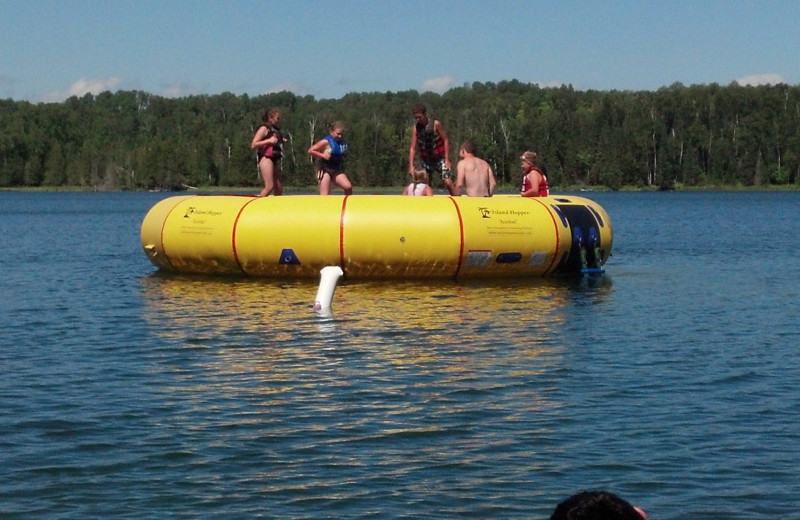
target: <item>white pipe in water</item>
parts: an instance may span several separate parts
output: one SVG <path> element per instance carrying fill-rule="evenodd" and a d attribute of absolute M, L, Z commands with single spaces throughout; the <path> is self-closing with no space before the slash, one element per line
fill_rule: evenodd
<path fill-rule="evenodd" d="M 338 266 L 327 266 L 320 270 L 321 277 L 319 286 L 314 305 L 314 311 L 329 311 L 330 309 L 334 293 L 338 280 L 343 274 L 343 270 Z"/>

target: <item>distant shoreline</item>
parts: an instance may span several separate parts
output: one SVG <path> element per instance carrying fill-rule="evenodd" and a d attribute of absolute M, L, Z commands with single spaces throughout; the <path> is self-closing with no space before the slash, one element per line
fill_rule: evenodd
<path fill-rule="evenodd" d="M 656 186 L 648 187 L 622 186 L 617 192 L 653 192 L 664 191 L 687 192 L 793 192 L 800 191 L 800 185 L 765 185 L 759 186 L 719 185 L 691 186 L 677 185 L 669 189 L 662 189 Z M 0 187 L 0 192 L 105 192 L 109 193 L 130 191 L 140 193 L 149 192 L 145 190 L 108 190 L 77 186 L 61 186 L 59 187 Z M 244 187 L 222 186 L 202 186 L 188 190 L 175 190 L 151 191 L 177 194 L 208 193 L 247 194 L 257 194 L 260 186 Z M 587 192 L 608 192 L 615 191 L 605 186 L 583 186 L 554 187 L 555 194 L 562 193 Z M 403 186 L 389 186 L 391 187 L 354 188 L 354 194 L 402 194 Z M 290 195 L 294 193 L 316 193 L 316 186 L 293 187 L 285 186 L 285 194 Z M 504 185 L 499 187 L 496 194 L 517 194 L 516 185 Z"/>

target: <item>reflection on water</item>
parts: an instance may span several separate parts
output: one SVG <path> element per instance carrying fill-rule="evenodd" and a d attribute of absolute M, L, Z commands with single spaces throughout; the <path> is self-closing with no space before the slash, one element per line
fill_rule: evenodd
<path fill-rule="evenodd" d="M 427 343 L 438 344 L 463 343 L 483 339 L 487 331 L 498 331 L 497 340 L 505 339 L 500 333 L 531 332 L 532 326 L 537 334 L 526 336 L 526 341 L 541 343 L 553 334 L 570 310 L 575 292 L 580 293 L 579 302 L 586 303 L 586 291 L 600 297 L 612 287 L 609 277 L 525 281 L 522 285 L 505 282 L 460 283 L 388 282 L 340 283 L 335 292 L 330 316 L 315 314 L 312 307 L 317 287 L 306 282 L 280 282 L 259 280 L 167 275 L 156 273 L 142 278 L 142 296 L 145 303 L 145 317 L 157 327 L 157 334 L 174 339 L 197 339 L 198 331 L 218 337 L 243 332 L 268 334 L 271 342 L 295 341 L 314 332 L 346 332 L 356 345 L 363 339 L 374 340 L 373 334 L 389 335 L 393 340 L 424 337 Z M 319 337 L 324 342 L 329 338 Z"/>
<path fill-rule="evenodd" d="M 261 391 L 275 392 L 286 388 L 279 381 L 301 384 L 330 377 L 325 371 L 347 359 L 362 378 L 375 376 L 391 367 L 406 369 L 410 367 L 426 368 L 469 380 L 469 372 L 512 369 L 517 378 L 538 373 L 560 359 L 564 346 L 564 325 L 577 311 L 589 301 L 605 298 L 612 286 L 607 277 L 560 280 L 533 280 L 517 286 L 509 282 L 468 283 L 339 283 L 335 293 L 330 317 L 319 317 L 312 308 L 317 287 L 310 283 L 164 275 L 158 273 L 142 278 L 144 316 L 156 335 L 189 348 L 213 349 L 214 354 L 195 360 L 216 373 L 248 374 L 270 384 Z"/>
<path fill-rule="evenodd" d="M 587 300 L 602 303 L 612 288 L 609 280 L 541 280 L 512 283 L 340 283 L 335 292 L 332 317 L 320 319 L 312 308 L 317 289 L 314 284 L 153 274 L 140 280 L 145 322 L 164 343 L 156 347 L 152 390 L 170 417 L 170 426 L 188 431 L 179 450 L 198 454 L 204 462 L 217 463 L 205 453 L 217 453 L 221 433 L 232 442 L 254 447 L 230 459 L 230 470 L 258 488 L 258 496 L 273 495 L 291 506 L 313 494 L 320 514 L 336 503 L 367 512 L 369 503 L 387 503 L 388 517 L 401 517 L 400 511 L 447 511 L 447 517 L 464 516 L 526 486 L 532 476 L 561 456 L 558 447 L 566 405 L 562 385 L 569 354 L 563 336 L 577 313 L 588 314 Z M 523 498 L 502 505 L 507 517 L 526 517 L 531 513 Z M 425 503 L 409 504 L 409 497 L 418 497 Z"/>

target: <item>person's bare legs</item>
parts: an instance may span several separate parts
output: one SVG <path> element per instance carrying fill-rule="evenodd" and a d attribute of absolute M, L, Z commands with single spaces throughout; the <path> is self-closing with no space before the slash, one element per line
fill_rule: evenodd
<path fill-rule="evenodd" d="M 449 179 L 444 179 L 444 184 L 451 196 L 457 196 L 457 193 L 455 185 L 452 180 L 452 179 L 447 178 Z"/>
<path fill-rule="evenodd" d="M 335 181 L 338 186 L 343 189 L 345 195 L 352 195 L 353 190 L 352 189 L 352 185 L 346 175 L 342 173 L 337 175 Z"/>
<path fill-rule="evenodd" d="M 262 157 L 259 163 L 259 169 L 264 183 L 264 187 L 258 196 L 262 197 L 267 196 L 272 192 L 275 187 L 274 178 L 274 165 L 271 159 L 266 157 Z"/>
<path fill-rule="evenodd" d="M 321 171 L 318 173 L 319 183 L 319 189 L 320 195 L 329 195 L 330 191 L 331 179 L 330 174 Z"/>

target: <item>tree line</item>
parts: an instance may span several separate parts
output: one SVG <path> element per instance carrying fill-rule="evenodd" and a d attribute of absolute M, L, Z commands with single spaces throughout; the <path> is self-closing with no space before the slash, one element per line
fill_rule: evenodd
<path fill-rule="evenodd" d="M 455 164 L 459 144 L 469 138 L 476 143 L 479 156 L 491 163 L 499 182 L 516 187 L 520 177 L 519 155 L 526 150 L 535 150 L 546 167 L 551 187 L 604 186 L 615 190 L 625 186 L 668 189 L 678 186 L 741 185 L 797 185 L 800 178 L 800 86 L 674 85 L 654 91 L 578 91 L 569 86 L 547 88 L 512 80 L 495 83 L 471 83 L 440 94 L 416 92 L 352 93 L 334 101 L 284 92 L 258 96 L 223 94 L 165 98 L 137 90 L 73 96 L 61 103 L 35 103 L 0 99 L 0 187 L 81 187 L 93 189 L 128 190 L 260 186 L 254 153 L 249 147 L 264 108 L 281 110 L 281 130 L 290 139 L 284 146 L 283 168 L 285 185 L 302 189 L 315 186 L 313 163 L 305 151 L 323 136 L 332 121 L 343 121 L 350 151 L 345 170 L 355 187 L 364 188 L 399 186 L 406 184 L 412 120 L 411 106 L 424 102 L 431 116 L 443 122 L 451 142 L 451 159 Z"/>

